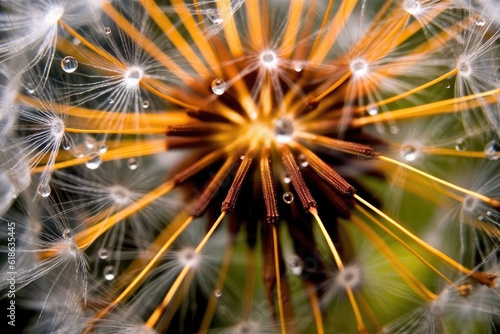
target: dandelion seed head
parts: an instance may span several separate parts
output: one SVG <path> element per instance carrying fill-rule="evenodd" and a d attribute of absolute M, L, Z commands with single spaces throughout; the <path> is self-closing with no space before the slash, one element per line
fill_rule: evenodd
<path fill-rule="evenodd" d="M 282 117 L 278 118 L 273 122 L 275 138 L 278 143 L 288 143 L 292 139 L 294 131 L 294 127 L 293 123 L 291 119 L 287 117 Z"/>
<path fill-rule="evenodd" d="M 51 130 L 50 128 L 51 133 L 55 140 L 61 140 L 64 135 L 65 129 L 65 125 L 63 120 L 57 117 L 55 117 L 52 119 Z"/>
<path fill-rule="evenodd" d="M 421 14 L 422 14 L 423 11 L 421 6 L 420 1 L 416 0 L 406 0 L 404 3 L 404 9 L 410 14 L 417 16 Z"/>
<path fill-rule="evenodd" d="M 119 185 L 116 185 L 109 188 L 109 195 L 111 200 L 115 203 L 119 205 L 125 205 L 131 202 L 131 194 L 129 190 L 124 187 Z"/>
<path fill-rule="evenodd" d="M 124 81 L 127 87 L 129 88 L 133 88 L 138 87 L 139 84 L 142 79 L 144 72 L 140 67 L 136 66 L 131 66 L 125 73 L 124 77 Z"/>
<path fill-rule="evenodd" d="M 187 247 L 177 252 L 177 259 L 180 265 L 185 266 L 193 267 L 197 267 L 200 263 L 200 254 L 196 253 L 194 248 Z"/>
<path fill-rule="evenodd" d="M 48 25 L 53 25 L 57 23 L 61 18 L 64 14 L 65 10 L 63 6 L 55 6 L 49 9 L 48 9 L 45 15 L 45 23 Z"/>
<path fill-rule="evenodd" d="M 335 282 L 341 287 L 347 288 L 348 287 L 354 289 L 358 288 L 363 282 L 363 275 L 361 267 L 356 265 L 348 265 L 343 270 L 338 273 Z"/>
<path fill-rule="evenodd" d="M 368 62 L 365 59 L 361 58 L 354 58 L 350 63 L 350 69 L 353 74 L 355 78 L 359 78 L 364 77 L 368 74 L 369 68 Z"/>
<path fill-rule="evenodd" d="M 279 64 L 279 59 L 277 55 L 274 51 L 270 50 L 264 50 L 260 55 L 260 64 L 265 68 L 268 70 L 276 70 Z"/>

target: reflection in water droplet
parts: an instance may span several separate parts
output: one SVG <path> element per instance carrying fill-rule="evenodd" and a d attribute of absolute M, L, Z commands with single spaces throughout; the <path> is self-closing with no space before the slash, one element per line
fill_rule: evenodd
<path fill-rule="evenodd" d="M 94 170 L 98 168 L 101 164 L 102 163 L 102 159 L 100 155 L 96 152 L 89 154 L 86 163 L 86 167 L 89 169 Z"/>
<path fill-rule="evenodd" d="M 109 251 L 107 249 L 103 248 L 101 248 L 100 250 L 99 248 L 98 255 L 100 259 L 107 259 L 109 256 Z"/>
<path fill-rule="evenodd" d="M 111 33 L 111 28 L 107 27 L 104 28 L 104 33 L 109 36 Z"/>
<path fill-rule="evenodd" d="M 219 298 L 220 296 L 221 298 L 222 293 L 223 292 L 219 289 L 216 289 L 214 293 L 215 297 Z"/>
<path fill-rule="evenodd" d="M 273 123 L 274 127 L 274 133 L 276 137 L 277 142 L 282 143 L 286 143 L 290 141 L 294 132 L 294 128 L 293 123 L 291 119 L 287 117 L 281 117 L 276 119 Z"/>
<path fill-rule="evenodd" d="M 145 102 L 144 100 L 142 106 L 145 110 L 146 109 L 148 108 L 150 104 L 149 101 L 145 100 Z"/>
<path fill-rule="evenodd" d="M 131 158 L 129 159 L 128 160 L 127 165 L 130 170 L 136 170 L 138 168 L 139 164 L 137 159 L 135 158 Z"/>
<path fill-rule="evenodd" d="M 227 88 L 227 85 L 225 81 L 221 79 L 215 79 L 212 81 L 211 88 L 213 93 L 217 95 L 223 95 Z"/>
<path fill-rule="evenodd" d="M 301 274 L 303 270 L 303 262 L 301 258 L 299 256 L 295 255 L 290 255 L 287 259 L 287 264 L 292 274 L 297 276 Z"/>
<path fill-rule="evenodd" d="M 402 158 L 409 162 L 411 162 L 415 161 L 418 157 L 418 152 L 416 148 L 414 146 L 410 145 L 406 145 L 401 148 L 400 154 Z"/>
<path fill-rule="evenodd" d="M 51 192 L 51 189 L 49 185 L 45 183 L 41 183 L 38 187 L 37 191 L 40 196 L 45 198 L 49 196 Z"/>
<path fill-rule="evenodd" d="M 107 265 L 103 270 L 103 274 L 105 279 L 109 281 L 113 280 L 115 278 L 114 267 L 111 265 Z"/>
<path fill-rule="evenodd" d="M 456 141 L 455 145 L 455 149 L 458 151 L 464 151 L 467 147 L 467 143 L 462 139 L 460 139 Z"/>
<path fill-rule="evenodd" d="M 487 159 L 492 160 L 497 160 L 500 158 L 499 153 L 500 155 L 500 145 L 498 141 L 494 140 L 492 140 L 486 144 L 484 149 L 484 153 Z"/>
<path fill-rule="evenodd" d="M 294 195 L 290 192 L 285 192 L 282 197 L 284 202 L 288 204 L 292 203 L 294 199 Z"/>
<path fill-rule="evenodd" d="M 65 56 L 61 61 L 61 68 L 67 73 L 73 73 L 78 67 L 78 62 L 74 57 L 70 56 Z"/>
<path fill-rule="evenodd" d="M 71 230 L 69 229 L 65 229 L 63 232 L 63 238 L 67 240 L 73 240 L 73 234 Z"/>

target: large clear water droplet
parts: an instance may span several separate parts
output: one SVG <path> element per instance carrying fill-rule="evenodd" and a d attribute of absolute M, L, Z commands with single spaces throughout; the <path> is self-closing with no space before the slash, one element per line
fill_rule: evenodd
<path fill-rule="evenodd" d="M 78 67 L 78 62 L 74 57 L 70 56 L 65 56 L 61 61 L 61 68 L 67 73 L 71 73 L 75 72 Z"/>
<path fill-rule="evenodd" d="M 288 204 L 292 203 L 294 199 L 294 195 L 290 192 L 285 192 L 282 197 L 284 202 Z"/>
<path fill-rule="evenodd" d="M 65 137 L 64 137 L 61 143 L 61 146 L 63 150 L 67 150 L 66 151 L 71 149 L 71 144 L 69 140 Z"/>
<path fill-rule="evenodd" d="M 96 152 L 89 154 L 88 159 L 86 163 L 86 167 L 89 169 L 94 170 L 98 168 L 101 164 L 102 163 L 102 159 L 100 155 Z"/>
<path fill-rule="evenodd" d="M 48 197 L 51 193 L 51 187 L 46 183 L 41 183 L 38 187 L 37 191 L 40 196 L 44 198 Z"/>
<path fill-rule="evenodd" d="M 227 85 L 225 81 L 221 79 L 216 79 L 212 81 L 211 88 L 213 93 L 217 95 L 221 95 L 226 91 L 227 87 Z"/>
<path fill-rule="evenodd" d="M 500 145 L 498 141 L 494 140 L 492 140 L 486 144 L 484 151 L 485 156 L 490 160 L 498 160 L 500 157 L 499 158 L 500 150 Z"/>

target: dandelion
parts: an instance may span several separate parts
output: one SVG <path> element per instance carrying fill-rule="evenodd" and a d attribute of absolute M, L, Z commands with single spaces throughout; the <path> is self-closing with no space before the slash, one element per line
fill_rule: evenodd
<path fill-rule="evenodd" d="M 29 328 L 31 332 L 126 333 L 237 333 L 414 332 L 437 333 L 464 328 L 471 332 L 493 332 L 500 306 L 497 286 L 500 206 L 499 170 L 499 19 L 487 12 L 491 2 L 401 0 L 379 1 L 239 1 L 82 1 L 33 1 L 38 15 L 31 15 L 24 2 L 8 2 L 0 7 L 0 62 L 2 79 L 0 179 L 3 222 L 15 223 L 19 233 L 16 242 L 18 295 L 25 302 L 18 312 L 39 311 Z"/>

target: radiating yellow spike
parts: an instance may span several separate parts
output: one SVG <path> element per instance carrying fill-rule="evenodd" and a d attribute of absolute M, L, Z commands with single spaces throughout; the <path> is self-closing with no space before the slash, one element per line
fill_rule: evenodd
<path fill-rule="evenodd" d="M 272 227 L 273 240 L 274 262 L 275 266 L 276 284 L 277 297 L 279 314 L 281 328 L 281 332 L 285 334 L 287 333 L 287 329 L 284 311 L 281 283 L 281 275 L 279 265 L 279 253 L 278 242 L 277 229 L 275 224 Z"/>

